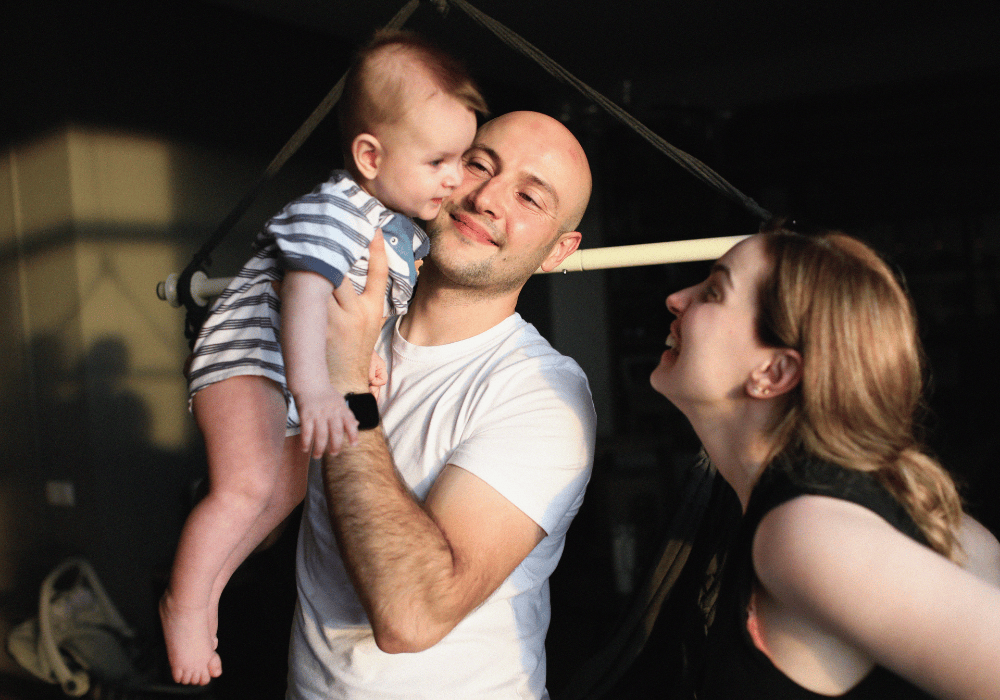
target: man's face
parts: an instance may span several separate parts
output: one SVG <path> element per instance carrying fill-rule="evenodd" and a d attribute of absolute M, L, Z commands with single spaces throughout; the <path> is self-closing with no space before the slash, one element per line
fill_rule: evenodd
<path fill-rule="evenodd" d="M 553 266 L 575 248 L 580 235 L 561 232 L 567 221 L 583 208 L 589 192 L 589 171 L 584 154 L 575 138 L 559 123 L 544 115 L 520 112 L 497 118 L 482 127 L 464 158 L 464 176 L 461 183 L 442 205 L 441 211 L 429 228 L 432 261 L 452 283 L 490 293 L 502 294 L 518 289 L 540 265 Z"/>

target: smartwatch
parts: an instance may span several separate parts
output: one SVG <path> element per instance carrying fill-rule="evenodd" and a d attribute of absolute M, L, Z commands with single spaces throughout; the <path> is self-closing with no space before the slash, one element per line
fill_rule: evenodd
<path fill-rule="evenodd" d="M 377 427 L 380 421 L 378 408 L 376 399 L 374 395 L 370 393 L 349 393 L 345 395 L 346 403 L 359 423 L 358 430 L 369 430 Z"/>

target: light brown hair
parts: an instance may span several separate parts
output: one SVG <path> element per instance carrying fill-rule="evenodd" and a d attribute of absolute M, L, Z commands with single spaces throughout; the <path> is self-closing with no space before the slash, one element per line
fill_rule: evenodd
<path fill-rule="evenodd" d="M 453 97 L 472 111 L 487 114 L 486 102 L 462 63 L 417 34 L 402 30 L 380 30 L 356 54 L 346 77 L 344 90 L 338 106 L 338 114 L 345 159 L 350 164 L 350 144 L 358 134 L 369 133 L 380 125 L 390 125 L 400 120 L 406 112 L 410 95 L 406 84 L 413 78 L 413 67 L 422 68 L 443 93 Z"/>
<path fill-rule="evenodd" d="M 926 453 L 918 434 L 923 404 L 924 361 L 912 302 L 889 267 L 874 251 L 859 240 L 833 230 L 807 236 L 787 229 L 782 221 L 764 227 L 764 251 L 772 266 L 760 289 L 757 333 L 766 345 L 796 349 L 803 358 L 803 379 L 789 395 L 787 409 L 775 429 L 774 455 L 783 452 L 810 454 L 842 466 L 871 472 L 908 511 L 934 550 L 956 561 L 961 553 L 956 534 L 963 511 L 954 482 L 942 466 Z"/>

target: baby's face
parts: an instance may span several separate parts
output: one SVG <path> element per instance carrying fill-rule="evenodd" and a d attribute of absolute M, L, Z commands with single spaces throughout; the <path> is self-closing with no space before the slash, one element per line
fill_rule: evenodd
<path fill-rule="evenodd" d="M 432 96 L 415 100 L 405 117 L 397 123 L 381 128 L 378 136 L 383 148 L 383 158 L 376 177 L 372 182 L 372 192 L 385 206 L 414 218 L 429 220 L 436 216 L 443 200 L 463 179 L 462 156 L 472 143 L 476 130 L 475 113 L 452 97 L 436 91 Z"/>

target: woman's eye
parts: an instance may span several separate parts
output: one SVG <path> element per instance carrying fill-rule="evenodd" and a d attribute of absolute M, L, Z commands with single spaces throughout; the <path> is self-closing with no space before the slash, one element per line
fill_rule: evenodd
<path fill-rule="evenodd" d="M 430 162 L 430 165 L 434 167 L 438 167 L 443 164 L 444 160 L 442 159 L 435 159 Z"/>

